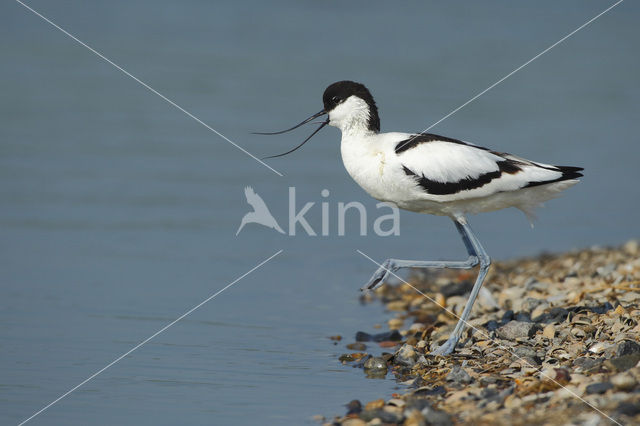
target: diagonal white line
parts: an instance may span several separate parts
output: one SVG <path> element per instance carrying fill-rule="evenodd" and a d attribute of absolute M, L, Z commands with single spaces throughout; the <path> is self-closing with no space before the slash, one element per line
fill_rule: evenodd
<path fill-rule="evenodd" d="M 445 311 L 459 320 L 461 320 L 461 318 L 453 312 L 445 307 L 440 305 L 430 297 L 400 277 L 396 274 L 361 251 L 357 249 L 356 251 L 363 256 L 404 283 L 436 305 L 441 307 Z M 537 371 L 542 375 L 575 397 L 583 402 L 591 408 L 607 418 L 612 422 L 619 426 L 623 426 L 621 424 L 599 409 L 545 373 L 540 366 Z M 498 346 L 499 348 L 508 352 L 519 360 L 524 361 L 533 367 L 529 362 L 516 354 L 509 348 L 497 342 L 489 336 L 489 334 L 479 329 L 466 321 L 463 322 L 466 326 L 483 335 Z"/>
<path fill-rule="evenodd" d="M 270 166 L 239 145 L 234 142 L 218 131 L 191 113 L 132 74 L 117 64 L 67 31 L 20 0 L 15 1 L 30 11 L 93 53 L 141 85 L 167 102 L 203 126 L 228 142 L 241 151 L 252 158 L 278 175 L 282 177 L 284 175 Z"/>
<path fill-rule="evenodd" d="M 246 272 L 224 287 L 171 322 L 108 364 L 66 392 L 20 423 L 19 426 L 23 425 L 31 420 L 73 392 L 106 370 L 151 340 L 168 329 L 223 292 L 283 252 L 281 249 Z"/>
<path fill-rule="evenodd" d="M 620 0 L 615 3 L 571 32 L 536 55 L 532 58 L 509 73 L 458 107 L 453 110 L 443 117 L 419 133 L 422 133 L 426 132 L 454 114 L 474 101 L 522 69 L 575 34 L 599 18 L 624 1 L 625 0 Z M 414 135 L 399 147 L 400 148 L 414 139 L 418 135 Z"/>

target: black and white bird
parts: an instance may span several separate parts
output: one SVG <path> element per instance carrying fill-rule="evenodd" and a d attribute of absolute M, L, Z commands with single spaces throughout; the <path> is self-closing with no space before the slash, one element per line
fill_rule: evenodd
<path fill-rule="evenodd" d="M 432 353 L 445 355 L 453 352 L 464 330 L 473 305 L 490 266 L 490 258 L 469 226 L 466 215 L 512 207 L 520 209 L 532 221 L 534 208 L 577 183 L 583 169 L 579 167 L 556 166 L 535 162 L 509 154 L 495 151 L 459 140 L 428 133 L 380 133 L 380 121 L 376 104 L 370 92 L 364 85 L 351 81 L 341 81 L 329 85 L 323 95 L 324 109 L 295 126 L 283 131 L 263 134 L 279 134 L 293 130 L 324 115 L 329 116 L 309 137 L 292 150 L 269 158 L 283 156 L 298 149 L 327 124 L 339 128 L 342 134 L 341 151 L 344 166 L 352 178 L 370 195 L 380 201 L 389 202 L 409 211 L 447 216 L 452 219 L 465 244 L 470 258 L 463 261 L 430 261 L 387 259 L 362 289 L 375 289 L 392 273 L 402 268 L 446 268 L 469 269 L 479 265 L 479 273 L 459 321 L 449 339 Z"/>

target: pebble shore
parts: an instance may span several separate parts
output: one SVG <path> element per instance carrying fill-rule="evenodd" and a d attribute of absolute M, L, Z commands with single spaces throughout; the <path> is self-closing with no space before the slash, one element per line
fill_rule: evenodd
<path fill-rule="evenodd" d="M 446 340 L 462 310 L 476 273 L 472 271 L 434 271 L 411 275 L 407 280 L 396 285 L 385 285 L 362 298 L 365 303 L 382 303 L 395 315 L 385 326 L 355 333 L 353 338 L 333 337 L 345 352 L 337 361 L 347 367 L 359 368 L 371 379 L 393 376 L 403 386 L 401 392 L 372 401 L 346 400 L 346 409 L 338 416 L 314 416 L 318 422 L 327 425 L 359 426 L 366 425 L 398 425 L 413 426 L 466 424 L 483 425 L 575 425 L 640 424 L 640 247 L 636 240 L 616 248 L 595 248 L 555 255 L 548 255 L 505 262 L 494 262 L 470 318 L 470 325 L 453 355 L 447 357 L 431 356 L 430 351 Z"/>

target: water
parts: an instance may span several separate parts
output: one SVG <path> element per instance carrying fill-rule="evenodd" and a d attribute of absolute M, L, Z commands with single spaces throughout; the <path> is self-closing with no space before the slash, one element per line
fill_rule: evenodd
<path fill-rule="evenodd" d="M 336 357 L 346 349 L 326 337 L 339 333 L 351 341 L 356 330 L 373 331 L 372 325 L 388 318 L 380 306 L 359 306 L 357 289 L 376 267 L 354 251 L 358 248 L 373 257 L 460 258 L 464 250 L 449 220 L 402 212 L 400 237 L 360 237 L 354 218 L 347 223 L 347 236 L 336 236 L 337 201 L 362 201 L 377 218 L 375 203 L 346 175 L 338 155 L 338 131 L 326 129 L 295 155 L 269 162 L 286 176 L 274 174 L 15 3 L 0 5 L 2 64 L 0 71 L 0 231 L 2 284 L 0 302 L 0 422 L 17 424 L 280 249 L 283 253 L 34 419 L 33 424 L 301 424 L 314 414 L 339 414 L 348 400 L 389 396 L 397 386 L 393 380 L 366 380 L 360 370 L 340 366 Z M 279 2 L 112 2 L 98 4 L 76 1 L 51 3 L 40 0 L 29 4 L 257 156 L 279 153 L 297 144 L 312 128 L 280 137 L 256 137 L 248 132 L 288 127 L 321 108 L 321 93 L 330 82 L 347 78 L 367 83 L 380 105 L 383 130 L 421 130 L 607 7 L 600 1 L 540 2 L 515 7 L 511 2 L 388 5 Z M 541 161 L 586 167 L 584 181 L 544 209 L 533 232 L 517 210 L 476 216 L 471 220 L 490 254 L 499 259 L 599 244 L 618 244 L 638 235 L 635 224 L 639 205 L 637 119 L 639 111 L 638 4 L 626 2 L 432 130 Z M 235 237 L 241 217 L 249 210 L 242 190 L 252 184 L 281 223 L 286 225 L 288 188 L 295 185 L 300 206 L 308 201 L 316 202 L 307 219 L 319 231 L 322 200 L 330 204 L 331 237 L 309 237 L 300 229 L 294 238 L 251 224 Z"/>

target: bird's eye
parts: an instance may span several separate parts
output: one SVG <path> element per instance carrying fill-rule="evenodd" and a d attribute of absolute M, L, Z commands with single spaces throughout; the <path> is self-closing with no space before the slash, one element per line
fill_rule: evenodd
<path fill-rule="evenodd" d="M 332 101 L 337 103 L 340 102 L 340 98 L 338 96 L 334 96 L 333 98 L 332 96 Z"/>

